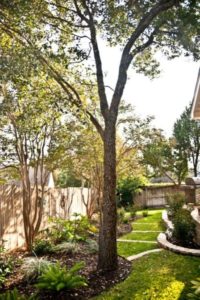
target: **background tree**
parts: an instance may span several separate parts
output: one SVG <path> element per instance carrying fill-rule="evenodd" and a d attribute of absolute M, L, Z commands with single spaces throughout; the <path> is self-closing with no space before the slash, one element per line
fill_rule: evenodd
<path fill-rule="evenodd" d="M 160 49 L 166 55 L 171 58 L 178 56 L 182 53 L 186 55 L 192 53 L 196 60 L 199 54 L 198 23 L 198 2 L 193 0 L 189 1 L 165 0 L 143 1 L 109 1 L 77 0 L 43 1 L 35 0 L 26 2 L 18 0 L 9 3 L 3 0 L 0 5 L 0 29 L 3 34 L 10 37 L 31 52 L 45 68 L 65 92 L 69 102 L 84 110 L 95 126 L 103 141 L 104 149 L 104 175 L 102 221 L 100 228 L 99 251 L 99 258 L 98 267 L 104 271 L 117 269 L 116 218 L 116 203 L 115 199 L 116 181 L 116 150 L 115 146 L 116 134 L 116 125 L 119 106 L 127 80 L 127 72 L 132 62 L 137 71 L 154 77 L 158 72 L 158 65 L 153 54 Z M 100 33 L 110 45 L 119 45 L 123 48 L 121 56 L 118 77 L 110 103 L 107 98 L 100 50 L 98 44 L 98 38 Z M 97 86 L 98 92 L 98 100 L 103 120 L 103 126 L 85 104 L 85 97 L 76 89 L 82 78 L 88 74 L 88 67 L 92 69 L 91 60 L 87 60 L 89 65 L 82 62 L 90 57 L 92 47 L 95 65 L 93 69 L 96 76 L 96 82 L 91 79 L 91 86 Z M 81 62 L 78 73 L 77 65 L 73 69 L 72 61 Z"/>
<path fill-rule="evenodd" d="M 174 125 L 173 134 L 173 135 L 176 140 L 177 144 L 177 148 L 179 152 L 182 156 L 188 160 L 188 162 L 192 164 L 193 173 L 195 177 L 198 176 L 199 157 L 200 155 L 200 122 L 195 120 L 192 120 L 190 116 L 191 112 L 191 105 L 187 107 L 186 107 L 184 111 Z"/>
<path fill-rule="evenodd" d="M 19 177 L 22 188 L 23 208 L 23 215 L 25 238 L 27 249 L 31 250 L 34 239 L 40 229 L 43 213 L 43 202 L 47 180 L 49 174 L 46 163 L 46 159 L 52 146 L 52 140 L 58 129 L 62 126 L 60 122 L 60 112 L 55 110 L 55 100 L 58 101 L 60 94 L 57 95 L 57 100 L 51 90 L 46 90 L 46 77 L 32 78 L 28 86 L 21 85 L 18 81 L 18 84 L 9 83 L 2 85 L 2 101 L 0 105 L 0 109 L 1 119 L 0 124 L 1 160 L 1 166 L 5 173 L 5 168 L 16 169 Z M 48 83 L 52 86 L 52 82 Z"/>

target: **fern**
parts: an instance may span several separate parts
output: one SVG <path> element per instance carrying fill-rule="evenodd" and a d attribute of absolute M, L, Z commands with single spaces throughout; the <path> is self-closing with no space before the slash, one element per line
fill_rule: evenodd
<path fill-rule="evenodd" d="M 36 296 L 35 295 L 31 295 L 33 296 L 27 298 L 26 296 L 20 294 L 17 289 L 15 289 L 11 291 L 7 291 L 6 293 L 2 294 L 0 294 L 0 300 L 37 300 Z"/>
<path fill-rule="evenodd" d="M 190 293 L 186 296 L 188 296 L 188 299 L 195 300 L 200 299 L 200 278 L 196 278 L 198 279 L 192 281 L 191 280 L 192 286 L 193 284 L 192 289 L 196 290 L 194 292 Z"/>
<path fill-rule="evenodd" d="M 50 290 L 59 291 L 63 289 L 72 289 L 87 286 L 86 280 L 83 276 L 76 274 L 83 268 L 84 264 L 84 263 L 80 262 L 82 263 L 76 263 L 71 269 L 67 270 L 67 268 L 62 266 L 58 263 L 54 265 L 50 265 L 46 268 L 43 270 L 42 275 L 38 277 L 38 282 L 36 285 L 37 288 L 42 289 Z"/>

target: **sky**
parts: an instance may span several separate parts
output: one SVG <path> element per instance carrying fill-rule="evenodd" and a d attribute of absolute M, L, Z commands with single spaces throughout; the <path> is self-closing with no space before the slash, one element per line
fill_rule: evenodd
<path fill-rule="evenodd" d="M 135 73 L 133 69 L 130 69 L 128 75 L 128 80 L 123 98 L 127 103 L 132 103 L 135 108 L 136 113 L 142 117 L 149 115 L 153 115 L 155 117 L 154 126 L 163 129 L 165 134 L 169 137 L 172 133 L 174 123 L 179 117 L 185 108 L 192 101 L 199 68 L 200 66 L 199 62 L 194 62 L 191 58 L 181 57 L 169 61 L 161 54 L 159 54 L 159 60 L 161 64 L 161 74 L 158 78 L 151 80 L 143 75 Z M 109 85 L 114 88 L 117 76 L 120 56 L 120 50 L 107 47 L 101 44 L 102 56 L 104 72 L 106 73 L 105 82 Z"/>

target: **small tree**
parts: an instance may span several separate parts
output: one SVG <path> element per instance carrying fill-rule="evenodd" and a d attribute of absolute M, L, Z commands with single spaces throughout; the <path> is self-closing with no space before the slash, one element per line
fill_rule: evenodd
<path fill-rule="evenodd" d="M 186 158 L 188 161 L 192 163 L 194 176 L 198 176 L 198 170 L 200 151 L 200 122 L 195 120 L 192 120 L 190 116 L 191 110 L 191 105 L 187 107 L 186 107 L 184 111 L 174 125 L 173 134 L 176 140 L 177 144 L 177 149 L 182 157 Z"/>

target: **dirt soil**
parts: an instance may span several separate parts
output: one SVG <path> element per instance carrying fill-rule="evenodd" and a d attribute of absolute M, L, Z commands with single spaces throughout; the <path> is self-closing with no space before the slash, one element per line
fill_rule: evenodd
<path fill-rule="evenodd" d="M 59 254 L 57 253 L 45 256 L 45 258 L 51 261 L 55 261 L 59 260 L 62 265 L 69 267 L 73 266 L 76 262 L 85 261 L 85 266 L 80 273 L 87 278 L 88 286 L 86 287 L 71 291 L 64 290 L 59 292 L 40 292 L 38 295 L 38 299 L 43 299 L 66 300 L 77 299 L 79 300 L 84 299 L 88 299 L 106 290 L 117 283 L 124 280 L 129 274 L 131 270 L 131 263 L 125 259 L 119 256 L 119 265 L 118 270 L 113 272 L 109 272 L 105 274 L 97 271 L 97 255 L 84 252 L 85 251 L 81 251 L 76 254 Z M 5 282 L 4 287 L 0 290 L 1 294 L 7 290 L 12 290 L 13 288 L 17 288 L 19 292 L 25 295 L 29 296 L 33 294 L 37 291 L 36 287 L 34 286 L 35 282 L 29 283 L 23 279 L 23 275 L 20 269 L 20 263 L 16 263 L 14 269 L 12 273 Z M 11 255 L 13 255 L 14 259 L 22 259 L 28 256 L 27 252 L 17 251 Z"/>

